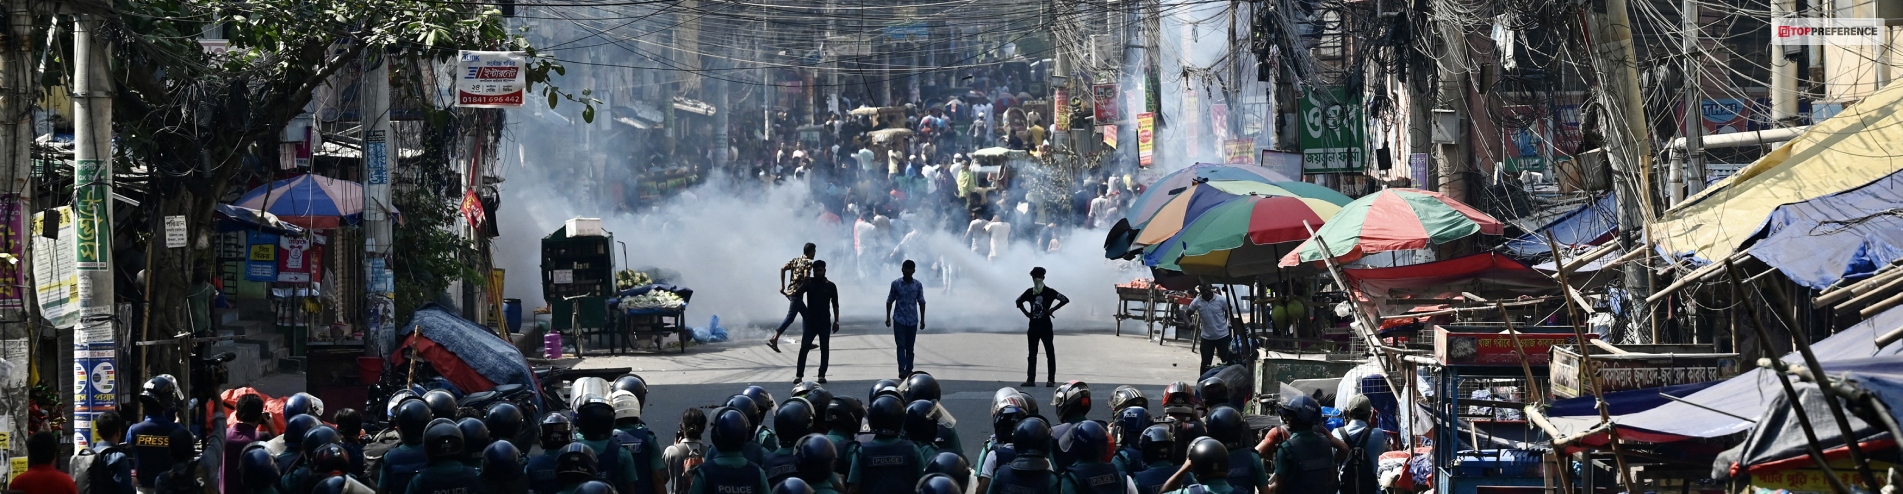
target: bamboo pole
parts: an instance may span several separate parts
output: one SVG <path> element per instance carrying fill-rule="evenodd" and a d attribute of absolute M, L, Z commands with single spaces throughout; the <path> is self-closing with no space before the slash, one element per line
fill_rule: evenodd
<path fill-rule="evenodd" d="M 1774 374 L 1797 418 L 1800 426 L 1806 437 L 1809 456 L 1838 494 L 1848 494 L 1852 491 L 1838 478 L 1830 466 L 1808 416 L 1804 409 L 1794 388 L 1785 375 L 1785 369 L 1773 368 L 1768 370 Z M 1776 353 L 1769 343 L 1770 337 L 1754 307 L 1747 305 L 1743 307 L 1759 336 L 1759 344 L 1769 360 Z M 1726 260 L 1725 269 L 1734 300 L 1742 300 L 1744 293 L 1734 267 Z M 1846 437 L 1846 441 L 1855 441 L 1849 437 Z"/>
<path fill-rule="evenodd" d="M 1607 427 L 1609 438 L 1609 447 L 1613 452 L 1620 484 L 1628 489 L 1634 487 L 1620 441 L 1617 426 L 1611 421 L 1609 406 L 1605 400 L 1602 384 L 1597 374 L 1584 328 L 1578 314 L 1584 307 L 1582 301 L 1577 299 L 1568 280 L 1567 272 L 1563 271 L 1556 272 L 1560 290 L 1567 295 L 1566 309 L 1580 349 L 1580 369 L 1594 397 L 1602 423 Z M 1563 256 L 1555 239 L 1549 234 L 1545 236 L 1551 250 L 1556 264 L 1563 264 Z"/>

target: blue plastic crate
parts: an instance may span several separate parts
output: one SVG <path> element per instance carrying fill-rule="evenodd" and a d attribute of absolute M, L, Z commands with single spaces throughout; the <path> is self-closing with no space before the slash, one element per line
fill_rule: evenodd
<path fill-rule="evenodd" d="M 1464 477 L 1543 477 L 1542 453 L 1537 451 L 1504 449 L 1496 450 L 1461 451 L 1457 456 L 1451 473 Z"/>

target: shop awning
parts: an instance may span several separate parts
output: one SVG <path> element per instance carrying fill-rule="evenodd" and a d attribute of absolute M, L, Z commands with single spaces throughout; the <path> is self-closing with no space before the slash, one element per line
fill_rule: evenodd
<path fill-rule="evenodd" d="M 1776 208 L 1753 238 L 1762 238 L 1748 247 L 1749 254 L 1771 266 L 1798 283 L 1814 289 L 1823 289 L 1847 278 L 1854 280 L 1870 276 L 1880 268 L 1903 256 L 1903 193 L 1903 173 L 1893 173 L 1871 183 L 1852 189 Z"/>
<path fill-rule="evenodd" d="M 1693 438 L 1712 438 L 1743 432 L 1760 420 L 1773 398 L 1783 393 L 1775 375 L 1761 368 L 1755 368 L 1702 390 L 1682 397 L 1683 402 L 1671 401 L 1646 410 L 1611 417 L 1617 425 L 1622 439 L 1646 442 L 1669 442 Z M 1812 345 L 1812 350 L 1826 371 L 1833 373 L 1850 369 L 1858 360 L 1898 355 L 1903 345 L 1892 344 L 1879 350 L 1873 342 L 1877 336 L 1903 326 L 1903 309 L 1892 309 L 1855 325 Z M 1571 439 L 1574 445 L 1600 447 L 1607 445 L 1607 438 L 1595 410 L 1590 414 L 1570 416 L 1549 415 L 1546 420 L 1553 426 L 1556 438 Z M 1801 356 L 1794 352 L 1782 356 L 1784 362 L 1801 363 Z"/>
<path fill-rule="evenodd" d="M 673 107 L 677 110 L 707 116 L 713 116 L 717 110 L 713 105 L 697 100 L 677 96 L 673 98 Z"/>
<path fill-rule="evenodd" d="M 1379 268 L 1345 269 L 1344 273 L 1360 292 L 1371 299 L 1450 298 L 1464 292 L 1471 292 L 1490 298 L 1509 298 L 1520 295 L 1539 295 L 1557 293 L 1558 285 L 1551 278 L 1518 261 L 1498 253 L 1487 252 L 1446 260 L 1414 265 Z"/>
<path fill-rule="evenodd" d="M 1808 456 L 1808 440 L 1789 400 L 1779 388 L 1773 395 L 1765 414 L 1751 430 L 1742 443 L 1718 455 L 1714 465 L 1713 478 L 1727 478 L 1748 472 L 1753 474 L 1815 464 Z M 1832 376 L 1855 381 L 1858 387 L 1886 398 L 1890 404 L 1903 397 L 1903 354 L 1833 362 L 1829 366 Z M 1837 455 L 1847 456 L 1846 441 L 1827 404 L 1828 399 L 1815 383 L 1793 383 L 1805 413 L 1827 458 Z M 1853 434 L 1866 451 L 1891 448 L 1895 442 L 1883 426 L 1866 422 L 1852 412 L 1845 416 Z M 1889 443 L 1872 449 L 1877 441 Z"/>
<path fill-rule="evenodd" d="M 1581 206 L 1556 218 L 1532 231 L 1507 241 L 1503 247 L 1508 254 L 1521 259 L 1527 259 L 1548 255 L 1551 251 L 1546 236 L 1551 235 L 1556 242 L 1567 247 L 1579 247 L 1600 244 L 1613 238 L 1617 228 L 1617 213 L 1614 194 L 1606 194 L 1605 196 Z"/>
<path fill-rule="evenodd" d="M 1652 227 L 1661 253 L 1690 257 L 1702 263 L 1723 260 L 1741 248 L 1765 224 L 1765 220 L 1778 206 L 1807 200 L 1861 186 L 1903 169 L 1903 120 L 1903 85 L 1891 85 L 1824 121 L 1740 171 L 1664 213 Z"/>

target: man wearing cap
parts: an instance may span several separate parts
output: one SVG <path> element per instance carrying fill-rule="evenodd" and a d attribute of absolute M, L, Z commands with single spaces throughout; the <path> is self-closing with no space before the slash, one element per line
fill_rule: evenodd
<path fill-rule="evenodd" d="M 1350 399 L 1346 413 L 1349 423 L 1333 431 L 1334 436 L 1346 443 L 1351 453 L 1360 452 L 1359 456 L 1352 456 L 1342 465 L 1341 492 L 1349 494 L 1375 493 L 1380 491 L 1375 472 L 1378 467 L 1380 456 L 1387 451 L 1387 437 L 1385 432 L 1370 424 L 1373 413 L 1371 400 L 1365 395 L 1356 395 Z"/>
<path fill-rule="evenodd" d="M 1046 387 L 1055 387 L 1055 356 L 1053 342 L 1052 316 L 1055 311 L 1065 306 L 1070 302 L 1068 298 L 1057 291 L 1045 286 L 1044 281 L 1046 270 L 1042 267 L 1035 267 L 1029 272 L 1034 284 L 1016 299 L 1015 306 L 1030 320 L 1027 334 L 1029 345 L 1027 357 L 1027 378 L 1020 386 L 1027 387 L 1034 386 L 1039 342 L 1042 342 L 1047 358 L 1047 378 Z"/>

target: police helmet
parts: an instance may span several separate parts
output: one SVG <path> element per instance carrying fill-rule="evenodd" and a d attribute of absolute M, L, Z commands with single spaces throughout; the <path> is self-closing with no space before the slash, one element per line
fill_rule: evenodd
<path fill-rule="evenodd" d="M 1028 416 L 1042 416 L 1037 399 L 1028 393 L 1020 391 L 1018 397 L 1020 405 Z"/>
<path fill-rule="evenodd" d="M 435 389 L 425 392 L 422 397 L 435 418 L 455 420 L 458 415 L 459 407 L 457 400 L 450 392 L 440 389 Z"/>
<path fill-rule="evenodd" d="M 1069 381 L 1058 387 L 1054 392 L 1051 404 L 1055 409 L 1058 420 L 1066 420 L 1072 417 L 1087 415 L 1091 407 L 1091 399 L 1089 387 L 1086 383 L 1079 381 Z"/>
<path fill-rule="evenodd" d="M 617 494 L 617 492 L 610 484 L 596 480 L 592 480 L 583 483 L 576 487 L 573 494 Z"/>
<path fill-rule="evenodd" d="M 715 448 L 722 451 L 739 451 L 751 438 L 752 424 L 743 412 L 729 408 L 724 408 L 717 411 L 712 422 L 712 438 Z"/>
<path fill-rule="evenodd" d="M 558 450 L 555 469 L 557 480 L 564 483 L 585 481 L 594 479 L 597 468 L 597 460 L 594 451 L 586 445 L 579 443 L 571 443 Z"/>
<path fill-rule="evenodd" d="M 1074 458 L 1096 460 L 1104 457 L 1104 451 L 1109 445 L 1109 435 L 1107 430 L 1101 423 L 1086 420 L 1070 426 L 1062 438 L 1057 438 L 1061 451 L 1069 457 Z"/>
<path fill-rule="evenodd" d="M 424 434 L 424 451 L 431 462 L 459 458 L 464 450 L 465 440 L 461 430 L 454 421 L 444 418 L 436 418 L 431 421 Z"/>
<path fill-rule="evenodd" d="M 814 431 L 815 419 L 813 407 L 805 398 L 792 398 L 781 404 L 775 412 L 773 423 L 773 429 L 777 437 L 780 447 L 791 447 L 801 437 Z"/>
<path fill-rule="evenodd" d="M 316 426 L 312 427 L 305 432 L 300 447 L 300 452 L 307 455 L 311 455 L 324 445 L 341 443 L 341 436 L 334 428 L 320 423 Z"/>
<path fill-rule="evenodd" d="M 547 451 L 554 451 L 572 442 L 573 438 L 573 424 L 569 417 L 559 412 L 549 412 L 543 419 L 540 424 L 539 442 L 542 448 Z"/>
<path fill-rule="evenodd" d="M 1123 409 L 1117 416 L 1117 420 L 1112 427 L 1118 444 L 1129 445 L 1134 445 L 1143 431 L 1154 423 L 1154 419 L 1144 406 L 1131 406 Z"/>
<path fill-rule="evenodd" d="M 525 417 L 520 408 L 510 402 L 499 402 L 490 406 L 486 412 L 483 420 L 493 438 L 504 439 L 513 441 L 518 440 L 525 421 Z"/>
<path fill-rule="evenodd" d="M 898 381 L 891 379 L 882 379 L 873 384 L 867 398 L 868 404 L 882 394 L 891 394 L 898 398 L 903 398 L 903 393 L 898 390 Z"/>
<path fill-rule="evenodd" d="M 1021 393 L 1013 387 L 1000 387 L 995 393 L 991 401 L 991 406 L 994 411 L 998 408 L 1004 405 L 1009 401 L 1018 397 Z"/>
<path fill-rule="evenodd" d="M 874 399 L 868 407 L 866 422 L 872 433 L 882 436 L 898 436 L 902 434 L 906 417 L 906 406 L 901 404 L 900 398 L 892 395 L 882 395 Z"/>
<path fill-rule="evenodd" d="M 1216 376 L 1201 380 L 1197 385 L 1197 395 L 1200 402 L 1211 407 L 1229 403 L 1230 399 L 1230 390 L 1227 382 Z"/>
<path fill-rule="evenodd" d="M 1200 404 L 1187 382 L 1181 381 L 1175 381 L 1165 387 L 1162 397 L 1165 415 L 1193 415 Z"/>
<path fill-rule="evenodd" d="M 283 416 L 290 417 L 306 414 L 322 417 L 324 411 L 322 401 L 314 396 L 304 392 L 300 392 L 293 395 L 286 400 L 283 407 Z"/>
<path fill-rule="evenodd" d="M 252 491 L 260 490 L 270 486 L 275 486 L 281 476 L 276 461 L 261 440 L 246 447 L 242 453 L 238 466 L 240 484 L 246 489 Z"/>
<path fill-rule="evenodd" d="M 457 427 L 463 436 L 465 446 L 464 451 L 471 458 L 477 458 L 492 440 L 492 435 L 483 421 L 475 418 L 464 418 L 457 422 Z"/>
<path fill-rule="evenodd" d="M 394 414 L 394 421 L 402 442 L 409 444 L 415 444 L 421 441 L 424 430 L 429 422 L 435 417 L 427 405 L 422 400 L 409 400 L 398 405 Z"/>
<path fill-rule="evenodd" d="M 771 490 L 771 494 L 814 494 L 814 489 L 807 482 L 797 477 L 790 477 L 783 480 Z"/>
<path fill-rule="evenodd" d="M 612 435 L 614 429 L 615 409 L 603 396 L 592 395 L 583 398 L 575 411 L 575 425 L 584 439 L 594 441 L 603 440 Z"/>
<path fill-rule="evenodd" d="M 321 421 L 317 417 L 309 415 L 301 415 L 291 418 L 286 422 L 284 442 L 290 452 L 303 453 L 302 443 L 305 436 L 309 431 L 322 425 Z"/>
<path fill-rule="evenodd" d="M 145 382 L 140 396 L 141 401 L 148 407 L 146 415 L 152 415 L 163 410 L 176 410 L 185 400 L 181 389 L 176 379 L 168 374 L 162 374 L 149 379 Z"/>
<path fill-rule="evenodd" d="M 614 419 L 615 423 L 638 422 L 641 418 L 642 402 L 639 397 L 630 391 L 620 390 L 610 395 L 609 400 L 614 409 Z"/>
<path fill-rule="evenodd" d="M 951 479 L 959 487 L 955 492 L 964 493 L 964 485 L 972 473 L 971 464 L 962 456 L 952 451 L 941 451 L 931 459 L 925 466 L 924 473 L 942 475 Z"/>
<path fill-rule="evenodd" d="M 1029 417 L 1019 422 L 1013 433 L 1012 443 L 1018 456 L 1048 457 L 1051 450 L 1051 429 L 1044 419 L 1037 417 Z"/>
<path fill-rule="evenodd" d="M 419 400 L 422 398 L 411 389 L 405 388 L 396 391 L 386 402 L 386 408 L 385 413 L 394 418 L 401 404 L 413 400 Z"/>
<path fill-rule="evenodd" d="M 963 494 L 964 488 L 950 476 L 944 474 L 934 473 L 922 477 L 916 487 L 916 493 L 921 494 Z"/>
<path fill-rule="evenodd" d="M 1138 388 L 1128 385 L 1122 385 L 1114 390 L 1109 403 L 1110 409 L 1114 412 L 1119 412 L 1131 407 L 1148 407 L 1147 399 Z"/>
<path fill-rule="evenodd" d="M 794 385 L 790 392 L 790 397 L 802 397 L 815 390 L 825 389 L 822 386 L 811 380 L 805 380 Z"/>
<path fill-rule="evenodd" d="M 863 403 L 856 398 L 848 396 L 834 396 L 826 411 L 826 422 L 829 428 L 852 433 L 857 433 L 866 414 L 866 409 Z"/>
<path fill-rule="evenodd" d="M 755 402 L 758 413 L 763 414 L 768 411 L 773 410 L 776 406 L 776 401 L 769 391 L 757 385 L 755 386 L 749 386 L 743 390 L 742 394 Z"/>
<path fill-rule="evenodd" d="M 321 474 L 328 474 L 336 472 L 348 472 L 351 468 L 351 459 L 349 453 L 340 443 L 324 443 L 321 447 L 314 448 L 310 456 L 310 464 L 314 472 Z"/>
<path fill-rule="evenodd" d="M 998 443 L 1011 443 L 1014 430 L 1021 421 L 1029 416 L 1019 406 L 1007 404 L 994 411 L 992 419 L 993 435 Z"/>
<path fill-rule="evenodd" d="M 1142 431 L 1141 436 L 1138 440 L 1137 446 L 1142 455 L 1143 461 L 1147 463 L 1162 462 L 1169 460 L 1174 449 L 1174 439 L 1172 427 L 1168 424 L 1157 424 L 1148 427 Z"/>
<path fill-rule="evenodd" d="M 1303 395 L 1289 400 L 1281 405 L 1283 418 L 1293 427 L 1320 425 L 1322 419 L 1320 406 L 1313 398 Z"/>
<path fill-rule="evenodd" d="M 1246 440 L 1249 430 L 1240 412 L 1232 407 L 1220 406 L 1212 410 L 1206 419 L 1209 435 L 1223 443 L 1226 447 L 1233 448 L 1240 447 Z"/>
<path fill-rule="evenodd" d="M 825 412 L 829 409 L 834 397 L 833 393 L 811 381 L 807 381 L 795 386 L 792 392 L 792 397 L 803 398 L 813 407 L 816 418 L 823 420 Z"/>
<path fill-rule="evenodd" d="M 922 371 L 918 371 L 909 376 L 901 386 L 902 398 L 908 401 L 926 400 L 936 402 L 941 398 L 941 387 L 937 380 L 930 374 Z"/>
<path fill-rule="evenodd" d="M 1200 478 L 1221 478 L 1227 476 L 1229 469 L 1229 450 L 1222 443 L 1214 438 L 1201 438 L 1194 441 L 1188 448 L 1187 459 L 1192 465 L 1193 473 Z"/>
<path fill-rule="evenodd" d="M 826 435 L 815 433 L 800 437 L 794 447 L 794 462 L 798 476 L 809 481 L 820 482 L 831 479 L 838 457 L 836 445 Z"/>
<path fill-rule="evenodd" d="M 1173 436 L 1176 449 L 1173 460 L 1179 464 L 1186 459 L 1189 448 L 1197 439 L 1204 438 L 1209 436 L 1206 425 L 1200 420 L 1179 422 Z"/>
<path fill-rule="evenodd" d="M 737 394 L 729 397 L 725 404 L 726 407 L 741 412 L 747 419 L 750 424 L 757 424 L 761 423 L 764 416 L 764 410 L 759 409 L 756 401 L 742 394 Z"/>
<path fill-rule="evenodd" d="M 337 476 L 331 476 L 318 481 L 312 489 L 311 494 L 345 494 L 349 489 L 349 482 L 346 477 L 339 475 Z"/>
<path fill-rule="evenodd" d="M 904 435 L 910 440 L 916 443 L 932 443 L 938 436 L 938 423 L 936 419 L 936 404 L 926 400 L 918 400 L 910 403 L 905 407 Z"/>
<path fill-rule="evenodd" d="M 481 469 L 484 477 L 494 480 L 505 481 L 515 480 L 522 476 L 521 453 L 511 442 L 504 440 L 499 440 L 493 442 L 483 450 L 482 455 Z"/>
<path fill-rule="evenodd" d="M 646 404 L 648 399 L 648 385 L 643 378 L 635 374 L 630 373 L 620 376 L 612 383 L 611 388 L 614 391 L 627 391 L 633 394 L 642 404 Z"/>

